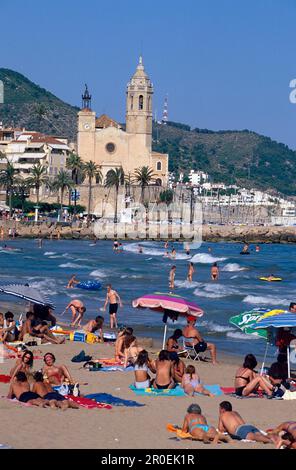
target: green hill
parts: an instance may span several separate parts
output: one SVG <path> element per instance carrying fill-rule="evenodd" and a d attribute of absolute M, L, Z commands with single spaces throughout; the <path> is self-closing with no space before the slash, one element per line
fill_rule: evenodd
<path fill-rule="evenodd" d="M 16 127 L 24 127 L 29 130 L 34 130 L 49 134 L 64 136 L 74 140 L 76 137 L 77 108 L 67 104 L 46 90 L 33 83 L 20 73 L 4 68 L 0 68 L 0 79 L 4 84 L 4 103 L 0 105 L 0 120 L 5 125 L 12 125 Z"/>
<path fill-rule="evenodd" d="M 153 150 L 169 153 L 169 169 L 177 174 L 181 172 L 188 174 L 190 169 L 201 170 L 209 173 L 214 182 L 220 181 L 230 184 L 261 189 L 275 190 L 288 195 L 295 195 L 296 167 L 296 153 L 283 144 L 274 141 L 269 138 L 248 130 L 238 131 L 220 131 L 216 132 L 205 129 L 191 129 L 188 125 L 170 122 L 166 125 L 154 124 L 153 131 Z M 38 131 L 45 133 L 65 136 L 72 140 L 76 140 L 77 118 L 78 108 L 64 102 L 46 90 L 35 84 L 22 75 L 9 69 L 0 68 L 0 78 L 4 83 L 4 104 L 0 104 L 0 120 L 6 125 L 12 125 Z"/>

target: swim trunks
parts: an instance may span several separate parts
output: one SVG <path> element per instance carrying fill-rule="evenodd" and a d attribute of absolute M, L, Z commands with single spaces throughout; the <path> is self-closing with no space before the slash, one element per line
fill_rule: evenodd
<path fill-rule="evenodd" d="M 194 348 L 197 353 L 206 351 L 207 347 L 207 343 L 203 341 L 199 342 L 194 346 Z"/>
<path fill-rule="evenodd" d="M 112 314 L 116 314 L 118 309 L 118 303 L 113 303 L 109 304 L 109 312 L 110 316 Z"/>
<path fill-rule="evenodd" d="M 236 429 L 235 436 L 241 439 L 246 439 L 248 434 L 251 433 L 260 433 L 260 430 L 254 426 L 249 424 L 243 424 Z"/>
<path fill-rule="evenodd" d="M 39 395 L 33 392 L 29 391 L 25 392 L 24 392 L 20 395 L 19 400 L 20 401 L 24 403 L 29 402 L 27 401 L 35 399 L 40 398 L 42 398 Z"/>
<path fill-rule="evenodd" d="M 50 400 L 63 401 L 67 399 L 62 395 L 55 391 L 54 391 L 46 394 L 43 398 L 46 400 Z"/>

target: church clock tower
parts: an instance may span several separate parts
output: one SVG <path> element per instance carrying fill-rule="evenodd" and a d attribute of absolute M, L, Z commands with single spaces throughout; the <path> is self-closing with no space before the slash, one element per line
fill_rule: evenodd
<path fill-rule="evenodd" d="M 78 155 L 85 161 L 94 160 L 95 156 L 95 127 L 96 113 L 91 110 L 91 96 L 89 93 L 87 85 L 85 85 L 85 90 L 82 96 L 82 109 L 78 113 L 78 134 L 77 139 L 78 151 Z"/>
<path fill-rule="evenodd" d="M 140 56 L 138 65 L 136 71 L 127 86 L 126 118 L 126 132 L 132 134 L 140 134 L 144 137 L 146 146 L 151 151 L 152 137 L 152 106 L 153 86 L 149 78 L 144 69 L 142 57 Z"/>

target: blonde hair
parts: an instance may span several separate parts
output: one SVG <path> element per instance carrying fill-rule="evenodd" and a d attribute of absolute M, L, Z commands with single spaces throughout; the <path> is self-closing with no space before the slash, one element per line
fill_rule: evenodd
<path fill-rule="evenodd" d="M 190 379 L 192 379 L 193 374 L 196 372 L 195 367 L 192 365 L 188 365 L 186 368 L 186 373 L 189 374 L 190 374 Z"/>

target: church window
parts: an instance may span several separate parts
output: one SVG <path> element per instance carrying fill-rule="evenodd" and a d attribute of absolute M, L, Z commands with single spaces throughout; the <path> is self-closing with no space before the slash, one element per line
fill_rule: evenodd
<path fill-rule="evenodd" d="M 114 153 L 115 149 L 115 144 L 111 142 L 107 143 L 105 147 L 108 153 Z"/>
<path fill-rule="evenodd" d="M 149 95 L 148 100 L 148 105 L 147 108 L 149 112 L 151 109 L 151 98 Z"/>
<path fill-rule="evenodd" d="M 156 167 L 157 171 L 161 171 L 162 167 L 162 165 L 160 161 L 158 161 L 157 164 L 157 169 Z"/>
<path fill-rule="evenodd" d="M 133 110 L 133 97 L 134 99 L 133 95 L 131 95 L 130 104 L 130 109 Z"/>
<path fill-rule="evenodd" d="M 143 95 L 140 95 L 139 98 L 139 110 L 143 110 Z"/>

